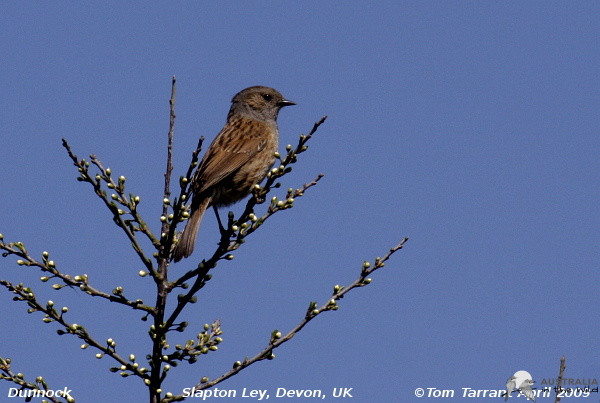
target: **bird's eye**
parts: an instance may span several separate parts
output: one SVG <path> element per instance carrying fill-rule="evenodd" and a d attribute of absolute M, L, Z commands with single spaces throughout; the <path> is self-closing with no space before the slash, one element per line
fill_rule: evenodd
<path fill-rule="evenodd" d="M 267 101 L 271 101 L 272 100 L 272 96 L 269 94 L 262 94 L 263 99 Z"/>

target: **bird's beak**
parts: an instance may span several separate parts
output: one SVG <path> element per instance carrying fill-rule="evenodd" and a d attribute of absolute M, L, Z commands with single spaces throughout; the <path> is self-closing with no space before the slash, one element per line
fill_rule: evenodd
<path fill-rule="evenodd" d="M 295 102 L 284 99 L 285 100 L 282 100 L 277 104 L 281 107 L 296 105 L 296 103 Z"/>

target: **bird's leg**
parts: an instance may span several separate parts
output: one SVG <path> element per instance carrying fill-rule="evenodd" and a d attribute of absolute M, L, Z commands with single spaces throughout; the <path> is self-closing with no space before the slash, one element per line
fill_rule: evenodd
<path fill-rule="evenodd" d="M 220 231 L 222 235 L 226 232 L 226 230 L 222 224 L 218 211 L 217 207 L 216 205 L 212 205 L 214 211 L 217 219 Z"/>

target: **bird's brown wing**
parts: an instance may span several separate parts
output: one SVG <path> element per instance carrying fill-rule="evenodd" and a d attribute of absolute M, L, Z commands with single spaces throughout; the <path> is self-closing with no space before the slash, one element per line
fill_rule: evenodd
<path fill-rule="evenodd" d="M 200 164 L 195 175 L 194 181 L 198 187 L 193 190 L 195 194 L 199 194 L 220 181 L 224 178 L 237 170 L 265 147 L 266 141 L 263 133 L 273 129 L 263 122 L 253 121 L 249 124 L 248 119 L 241 122 L 229 122 L 221 131 L 209 147 Z"/>

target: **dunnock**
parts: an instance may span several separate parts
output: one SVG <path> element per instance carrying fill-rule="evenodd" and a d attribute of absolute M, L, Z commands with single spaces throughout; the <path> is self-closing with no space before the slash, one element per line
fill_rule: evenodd
<path fill-rule="evenodd" d="M 254 185 L 259 183 L 264 179 L 275 160 L 275 153 L 278 147 L 278 129 L 276 121 L 280 108 L 296 104 L 287 100 L 275 89 L 262 86 L 253 86 L 243 90 L 233 97 L 231 107 L 227 117 L 227 122 L 208 148 L 191 181 L 190 188 L 193 195 L 190 210 L 190 217 L 173 253 L 173 258 L 176 262 L 191 255 L 193 251 L 200 223 L 208 206 L 220 207 L 230 205 L 239 201 L 250 193 Z"/>

